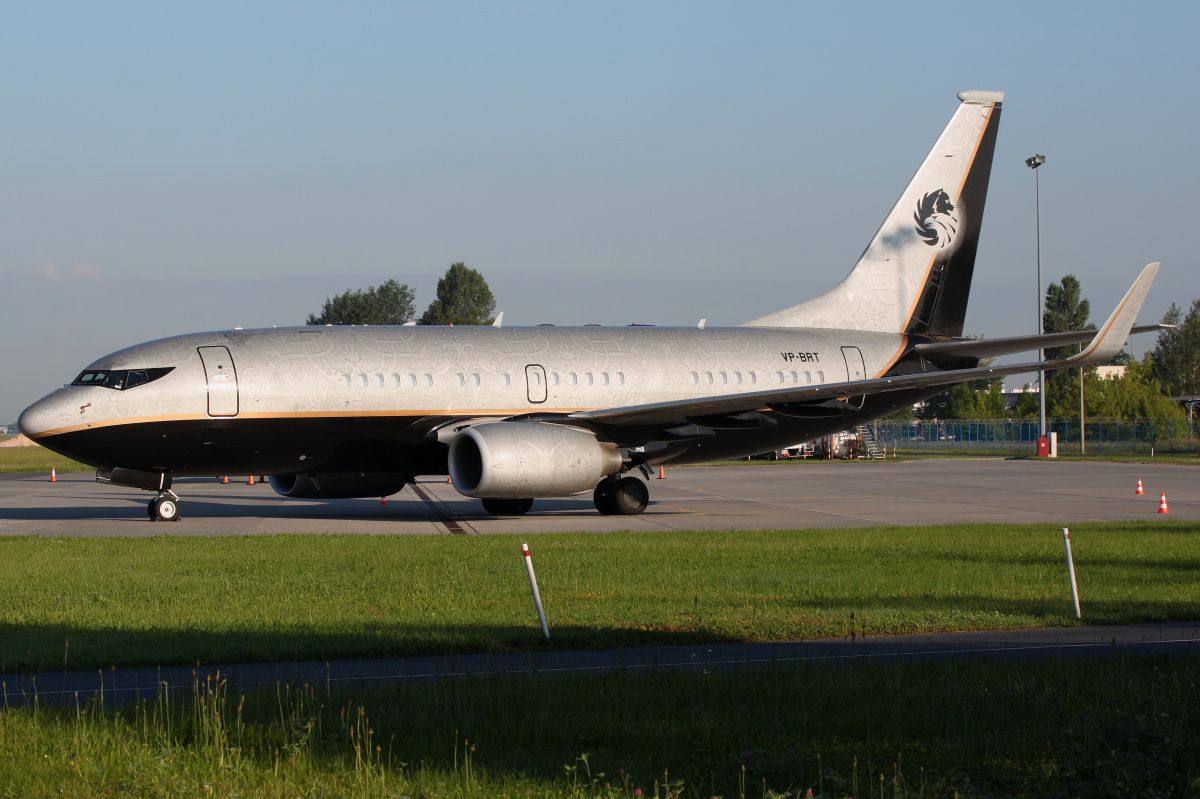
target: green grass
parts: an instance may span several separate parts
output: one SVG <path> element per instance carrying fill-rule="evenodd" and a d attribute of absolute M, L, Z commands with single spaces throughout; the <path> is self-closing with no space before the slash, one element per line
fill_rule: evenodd
<path fill-rule="evenodd" d="M 165 702 L 150 689 L 141 704 L 123 708 L 30 706 L 0 710 L 0 783 L 11 797 L 155 796 L 496 797 L 736 797 L 819 796 L 827 797 L 1178 796 L 1200 796 L 1200 658 L 1129 660 L 1120 657 L 1098 662 L 937 664 L 833 668 L 781 667 L 713 672 L 675 671 L 533 678 L 464 679 L 330 692 L 322 685 L 289 685 L 241 696 L 213 682 Z"/>
<path fill-rule="evenodd" d="M 93 471 L 91 467 L 57 454 L 43 447 L 20 447 L 0 448 L 0 473 L 49 473 L 52 467 L 60 473 Z"/>
<path fill-rule="evenodd" d="M 288 660 L 441 653 L 521 651 L 543 647 L 516 536 L 471 537 L 278 535 L 206 538 L 0 538 L 0 663 L 5 671 Z M 725 531 L 539 535 L 529 540 L 556 649 L 824 637 L 860 634 L 1074 625 L 1060 529 L 1049 525 L 960 525 L 935 527 L 879 527 L 839 530 Z M 1200 523 L 1157 519 L 1133 523 L 1079 524 L 1072 532 L 1083 611 L 1090 624 L 1200 619 Z"/>

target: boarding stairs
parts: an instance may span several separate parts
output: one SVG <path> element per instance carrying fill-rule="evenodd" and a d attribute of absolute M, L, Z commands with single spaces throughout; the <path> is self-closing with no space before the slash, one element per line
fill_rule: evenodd
<path fill-rule="evenodd" d="M 886 452 L 879 444 L 871 427 L 864 425 L 859 425 L 857 429 L 866 452 L 869 459 L 886 459 Z"/>

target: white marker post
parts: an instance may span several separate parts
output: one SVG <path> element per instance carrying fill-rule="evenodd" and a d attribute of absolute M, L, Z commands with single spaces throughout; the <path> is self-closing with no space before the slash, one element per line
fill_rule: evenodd
<path fill-rule="evenodd" d="M 550 635 L 531 559 L 529 549 L 527 544 L 523 544 L 523 553 L 538 616 L 544 636 L 548 640 Z"/>
<path fill-rule="evenodd" d="M 1075 612 L 1078 619 L 1082 619 L 1075 571 L 1073 559 L 1071 543 L 1068 528 L 1063 528 L 1063 534 L 1066 557 L 1069 573 L 1071 589 Z"/>

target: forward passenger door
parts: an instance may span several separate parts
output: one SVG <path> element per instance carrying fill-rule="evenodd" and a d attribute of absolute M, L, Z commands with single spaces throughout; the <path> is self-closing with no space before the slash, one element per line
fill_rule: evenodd
<path fill-rule="evenodd" d="M 209 346 L 197 348 L 205 370 L 208 390 L 208 414 L 214 417 L 233 417 L 239 414 L 239 402 L 237 378 L 233 361 L 228 349 L 223 346 Z"/>

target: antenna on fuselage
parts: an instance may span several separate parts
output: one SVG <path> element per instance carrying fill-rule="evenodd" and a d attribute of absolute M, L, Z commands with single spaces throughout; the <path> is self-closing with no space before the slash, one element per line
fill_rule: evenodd
<path fill-rule="evenodd" d="M 493 327 L 497 328 L 501 328 L 504 314 L 502 310 L 497 316 L 492 324 Z"/>

